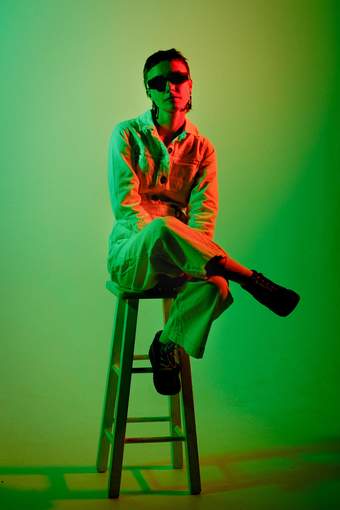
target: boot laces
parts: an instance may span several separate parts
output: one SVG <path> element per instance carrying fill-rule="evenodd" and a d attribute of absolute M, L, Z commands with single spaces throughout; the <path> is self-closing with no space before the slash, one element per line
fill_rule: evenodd
<path fill-rule="evenodd" d="M 175 354 L 176 356 L 176 348 L 175 344 L 172 341 L 171 344 L 173 345 L 161 344 L 160 353 L 160 360 L 159 358 L 161 368 L 164 369 L 173 369 L 177 368 L 178 364 L 177 365 Z"/>
<path fill-rule="evenodd" d="M 258 273 L 256 274 L 255 283 L 258 285 L 267 290 L 271 292 L 276 292 L 274 291 L 278 290 L 278 286 L 265 277 L 262 273 Z"/>

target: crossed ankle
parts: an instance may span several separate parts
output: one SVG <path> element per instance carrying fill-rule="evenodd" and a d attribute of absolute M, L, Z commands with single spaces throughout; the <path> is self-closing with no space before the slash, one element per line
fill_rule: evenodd
<path fill-rule="evenodd" d="M 231 280 L 240 284 L 244 284 L 250 279 L 253 274 L 253 271 L 234 262 L 226 257 L 216 256 L 209 260 L 205 267 L 207 276 L 222 276 L 227 280 Z"/>

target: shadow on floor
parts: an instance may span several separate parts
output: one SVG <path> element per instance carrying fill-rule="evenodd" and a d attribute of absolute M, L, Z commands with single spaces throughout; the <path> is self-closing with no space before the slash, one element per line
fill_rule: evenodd
<path fill-rule="evenodd" d="M 340 439 L 334 439 L 321 442 L 291 447 L 286 447 L 264 450 L 207 457 L 201 460 L 201 471 L 205 465 L 214 465 L 222 475 L 220 480 L 209 480 L 206 487 L 205 494 L 223 491 L 228 491 L 274 485 L 284 490 L 299 491 L 323 482 L 340 481 Z"/>
<path fill-rule="evenodd" d="M 224 454 L 201 458 L 202 496 L 210 494 L 223 493 L 251 488 L 276 486 L 285 491 L 304 491 L 317 484 L 340 481 L 340 439 L 310 444 L 249 452 Z M 51 509 L 53 500 L 107 500 L 107 473 L 97 473 L 95 467 L 69 466 L 57 466 L 39 467 L 0 467 L 0 507 L 4 510 L 17 510 L 21 508 L 39 510 Z M 189 495 L 185 470 L 175 470 L 170 466 L 123 466 L 121 495 L 134 495 L 185 496 Z"/>

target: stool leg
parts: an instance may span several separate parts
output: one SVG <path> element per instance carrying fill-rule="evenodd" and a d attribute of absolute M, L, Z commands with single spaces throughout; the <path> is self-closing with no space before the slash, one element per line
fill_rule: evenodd
<path fill-rule="evenodd" d="M 192 384 L 190 361 L 188 354 L 183 349 L 179 349 L 181 364 L 182 397 L 182 401 L 184 418 L 184 430 L 186 438 L 187 466 L 190 489 L 191 494 L 199 494 L 201 491 L 201 487 L 200 472 L 198 450 L 196 430 L 194 407 Z"/>
<path fill-rule="evenodd" d="M 112 368 L 114 364 L 117 364 L 120 356 L 122 336 L 123 332 L 124 312 L 125 304 L 121 298 L 117 298 L 114 316 L 112 338 L 110 360 L 107 374 L 106 385 L 106 389 L 104 402 L 98 449 L 96 466 L 98 472 L 106 472 L 110 446 L 110 442 L 105 432 L 107 430 L 111 431 L 113 422 L 115 401 L 116 397 L 118 378 L 117 374 Z"/>
<path fill-rule="evenodd" d="M 116 498 L 119 496 L 121 479 L 122 466 L 127 417 L 131 380 L 137 319 L 139 299 L 127 299 L 125 309 L 123 335 L 120 362 L 118 384 L 117 394 L 114 417 L 112 449 L 111 465 L 109 479 L 109 498 Z"/>
<path fill-rule="evenodd" d="M 163 323 L 164 325 L 167 321 L 169 317 L 170 312 L 173 301 L 173 298 L 163 298 L 162 302 L 163 308 Z"/>
<path fill-rule="evenodd" d="M 169 404 L 170 426 L 170 435 L 174 436 L 175 427 L 181 428 L 181 424 L 180 403 L 179 394 L 175 395 L 169 397 Z M 183 445 L 181 441 L 176 441 L 171 443 L 171 459 L 173 468 L 178 469 L 183 468 Z"/>
<path fill-rule="evenodd" d="M 173 396 L 169 396 L 170 434 L 172 437 L 174 434 L 175 428 L 177 425 L 181 429 L 181 424 L 180 403 L 179 394 Z M 173 468 L 178 469 L 183 467 L 183 446 L 182 442 L 176 441 L 171 443 L 170 442 L 171 454 L 171 459 Z M 168 320 L 173 300 L 172 298 L 163 298 L 163 323 L 165 324 Z"/>

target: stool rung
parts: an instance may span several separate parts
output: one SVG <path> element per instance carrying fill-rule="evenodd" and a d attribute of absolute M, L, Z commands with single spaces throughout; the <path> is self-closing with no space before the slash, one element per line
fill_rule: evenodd
<path fill-rule="evenodd" d="M 152 422 L 167 422 L 171 420 L 171 417 L 169 416 L 158 416 L 156 417 L 129 417 L 127 418 L 127 422 L 131 423 L 135 423 Z"/>
<path fill-rule="evenodd" d="M 170 442 L 174 442 L 183 441 L 186 439 L 185 436 L 161 436 L 163 437 L 157 436 L 159 437 L 135 437 L 125 438 L 125 443 L 153 443 Z"/>
<path fill-rule="evenodd" d="M 170 436 L 159 436 L 139 437 L 135 437 L 125 438 L 124 441 L 126 443 L 151 443 L 168 442 L 185 441 L 186 437 L 178 426 L 174 426 L 174 435 Z M 109 429 L 105 429 L 105 435 L 110 442 L 113 443 L 113 434 Z M 167 421 L 162 419 L 161 421 Z M 168 418 L 166 417 L 160 417 L 163 418 Z M 151 421 L 156 421 L 155 419 Z M 129 418 L 126 420 L 129 421 Z"/>
<path fill-rule="evenodd" d="M 132 367 L 131 372 L 134 373 L 152 373 L 153 371 L 152 367 Z M 120 367 L 116 365 L 112 365 L 112 371 L 117 375 L 115 376 L 119 376 L 120 371 Z"/>
<path fill-rule="evenodd" d="M 146 354 L 135 354 L 133 357 L 134 360 L 149 360 L 149 356 Z"/>
<path fill-rule="evenodd" d="M 152 373 L 153 371 L 152 367 L 133 367 L 132 369 L 132 373 Z"/>

